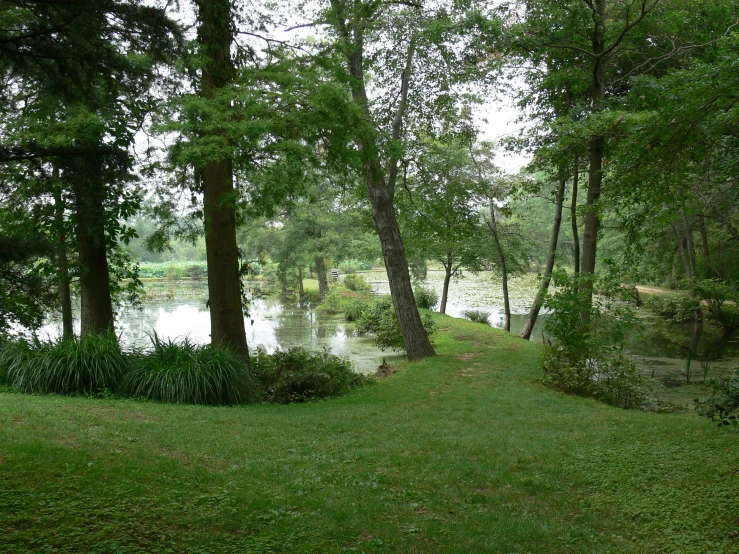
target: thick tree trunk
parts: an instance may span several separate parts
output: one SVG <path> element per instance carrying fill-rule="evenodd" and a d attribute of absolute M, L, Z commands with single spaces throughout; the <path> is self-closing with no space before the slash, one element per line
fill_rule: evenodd
<path fill-rule="evenodd" d="M 69 271 L 68 256 L 66 240 L 66 234 L 64 230 L 64 206 L 60 190 L 57 188 L 54 193 L 55 209 L 55 223 L 57 230 L 57 259 L 58 281 L 62 319 L 62 336 L 65 341 L 74 338 L 73 321 L 73 317 Z M 58 181 L 58 168 L 54 168 L 55 177 Z"/>
<path fill-rule="evenodd" d="M 677 224 L 673 223 L 673 229 L 676 239 L 678 248 L 682 262 L 685 276 L 691 281 L 694 277 L 691 271 L 691 266 L 688 258 L 687 249 L 687 240 Z"/>
<path fill-rule="evenodd" d="M 723 278 L 721 272 L 714 267 L 711 262 L 708 235 L 705 223 L 705 218 L 702 213 L 699 217 L 699 228 L 701 237 L 702 247 L 702 253 L 705 265 L 709 269 L 716 273 L 719 278 Z"/>
<path fill-rule="evenodd" d="M 85 170 L 75 177 L 74 189 L 75 193 L 75 205 L 77 216 L 77 234 L 80 270 L 81 324 L 81 336 L 96 334 L 114 333 L 114 321 L 111 296 L 105 230 L 104 186 L 102 172 L 102 159 L 98 156 L 90 156 L 81 163 Z"/>
<path fill-rule="evenodd" d="M 577 202 L 578 194 L 579 172 L 578 164 L 576 159 L 573 178 L 572 196 L 570 209 L 573 240 L 574 271 L 576 275 L 580 273 L 580 243 L 577 219 Z"/>
<path fill-rule="evenodd" d="M 236 239 L 236 221 L 234 201 L 233 168 L 230 158 L 206 162 L 203 169 L 202 182 L 204 206 L 204 218 L 212 344 L 228 347 L 248 359 L 248 353 L 242 305 L 238 250 Z M 206 61 L 202 74 L 202 95 L 210 100 L 231 81 L 233 70 L 230 54 L 232 39 L 231 2 L 227 0 L 197 0 L 199 23 L 198 36 Z"/>
<path fill-rule="evenodd" d="M 562 217 L 564 196 L 566 181 L 562 178 L 559 183 L 556 199 L 555 214 L 550 241 L 546 264 L 538 292 L 522 329 L 519 337 L 529 340 L 540 311 L 544 296 L 548 289 L 555 260 L 558 240 Z M 577 184 L 573 184 L 573 195 L 575 186 Z"/>
<path fill-rule="evenodd" d="M 446 308 L 447 304 L 449 287 L 452 274 L 452 264 L 450 260 L 447 261 L 449 262 L 444 264 L 445 270 L 445 275 L 443 284 L 442 295 L 440 305 L 439 313 L 444 314 L 446 313 Z"/>
<path fill-rule="evenodd" d="M 495 205 L 491 198 L 490 205 L 491 221 L 487 224 L 492 233 L 498 254 L 501 270 L 505 318 L 504 327 L 505 331 L 510 332 L 510 325 L 511 317 L 508 287 L 508 278 L 504 252 L 502 246 L 498 232 L 497 223 L 495 216 Z"/>
<path fill-rule="evenodd" d="M 316 256 L 314 262 L 315 264 L 317 277 L 319 285 L 319 292 L 323 297 L 329 293 L 329 289 L 327 277 L 327 271 L 325 263 L 323 256 Z"/>

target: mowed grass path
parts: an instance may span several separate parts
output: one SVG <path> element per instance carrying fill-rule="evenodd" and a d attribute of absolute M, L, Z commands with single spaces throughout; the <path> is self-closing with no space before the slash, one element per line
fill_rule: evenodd
<path fill-rule="evenodd" d="M 337 400 L 299 405 L 214 408 L 115 400 L 0 394 L 0 552 L 226 552 L 255 553 L 361 552 L 568 553 L 655 552 L 739 553 L 739 438 L 692 414 L 659 414 L 625 411 L 547 390 L 536 382 L 542 348 L 483 326 L 438 315 L 437 358 L 401 367 L 398 375 Z"/>

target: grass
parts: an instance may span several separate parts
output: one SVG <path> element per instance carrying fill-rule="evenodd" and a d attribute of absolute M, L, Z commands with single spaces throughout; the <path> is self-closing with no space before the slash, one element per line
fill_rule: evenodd
<path fill-rule="evenodd" d="M 401 364 L 397 375 L 333 401 L 284 406 L 200 407 L 143 402 L 0 393 L 0 552 L 292 552 L 385 552 L 600 553 L 627 552 L 735 553 L 739 545 L 739 475 L 737 471 L 737 437 L 692 414 L 658 414 L 623 410 L 546 389 L 537 382 L 540 346 L 470 322 L 435 316 L 440 331 L 435 342 L 439 356 L 413 364 Z"/>

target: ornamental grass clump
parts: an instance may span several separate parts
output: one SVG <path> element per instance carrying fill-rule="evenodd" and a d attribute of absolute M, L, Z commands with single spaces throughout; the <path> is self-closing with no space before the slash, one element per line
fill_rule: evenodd
<path fill-rule="evenodd" d="M 367 378 L 353 371 L 351 363 L 348 358 L 344 358 L 333 355 L 327 351 L 319 352 L 309 352 L 302 348 L 297 347 L 284 351 L 277 350 L 274 354 L 267 354 L 265 350 L 260 348 L 252 357 L 252 369 L 262 388 L 263 399 L 268 402 L 283 404 L 334 397 L 345 394 L 351 390 L 366 383 Z"/>
<path fill-rule="evenodd" d="M 216 346 L 195 344 L 188 339 L 162 341 L 155 334 L 152 339 L 153 350 L 149 352 L 137 352 L 132 355 L 132 368 L 125 381 L 125 392 L 131 395 L 148 399 L 173 403 L 217 405 L 232 405 L 254 399 L 257 389 L 256 382 L 251 374 L 245 361 L 233 352 Z"/>
<path fill-rule="evenodd" d="M 489 324 L 489 320 L 490 312 L 485 311 L 481 310 L 467 310 L 464 312 L 464 316 L 471 321 L 477 323 L 485 324 Z"/>
<path fill-rule="evenodd" d="M 113 334 L 87 336 L 79 339 L 48 341 L 19 339 L 5 343 L 0 353 L 0 365 L 4 367 L 6 382 L 23 393 L 95 394 L 106 390 L 117 392 L 121 382 L 129 367 L 129 361 L 121 349 L 116 338 Z"/>

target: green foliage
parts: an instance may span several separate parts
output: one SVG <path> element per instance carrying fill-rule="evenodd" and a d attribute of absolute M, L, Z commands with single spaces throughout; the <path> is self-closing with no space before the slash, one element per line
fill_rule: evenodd
<path fill-rule="evenodd" d="M 322 303 L 319 305 L 318 310 L 323 313 L 330 315 L 334 315 L 343 312 L 344 298 L 340 291 L 334 288 L 323 299 Z"/>
<path fill-rule="evenodd" d="M 419 285 L 414 287 L 414 295 L 417 307 L 423 309 L 431 310 L 435 308 L 439 301 L 439 294 L 433 289 Z"/>
<path fill-rule="evenodd" d="M 264 401 L 282 404 L 334 397 L 342 395 L 367 382 L 365 377 L 353 371 L 351 363 L 348 358 L 342 358 L 331 354 L 327 351 L 311 353 L 302 348 L 292 348 L 286 351 L 277 350 L 273 355 L 260 348 L 252 357 L 251 369 L 261 385 Z"/>
<path fill-rule="evenodd" d="M 156 335 L 152 338 L 153 348 L 152 352 L 136 352 L 131 355 L 131 370 L 125 380 L 123 388 L 127 394 L 153 400 L 175 403 L 218 405 L 230 405 L 253 399 L 256 391 L 256 384 L 245 362 L 231 351 L 216 346 L 194 344 L 187 337 L 179 341 L 173 340 L 161 341 Z"/>
<path fill-rule="evenodd" d="M 139 278 L 165 278 L 174 280 L 184 278 L 200 279 L 207 276 L 207 264 L 204 262 L 164 262 L 160 263 L 141 263 L 139 266 Z"/>
<path fill-rule="evenodd" d="M 670 292 L 672 293 L 652 294 L 644 297 L 644 306 L 661 316 L 680 323 L 691 321 L 695 318 L 695 313 L 699 306 L 699 299 L 689 293 L 683 292 Z"/>
<path fill-rule="evenodd" d="M 490 312 L 482 310 L 467 310 L 464 312 L 464 316 L 471 321 L 477 323 L 485 324 L 489 324 L 489 320 Z"/>
<path fill-rule="evenodd" d="M 353 274 L 359 271 L 366 271 L 372 269 L 372 263 L 366 260 L 359 260 L 351 259 L 353 260 L 348 260 L 339 264 L 338 268 L 341 273 L 346 275 Z"/>
<path fill-rule="evenodd" d="M 358 292 L 364 292 L 371 291 L 372 287 L 368 284 L 364 276 L 355 274 L 346 275 L 343 281 L 344 286 L 350 290 Z"/>
<path fill-rule="evenodd" d="M 695 285 L 694 289 L 697 296 L 707 304 L 708 318 L 719 324 L 723 329 L 725 334 L 731 334 L 739 330 L 739 307 L 736 306 L 739 301 L 739 291 L 734 287 L 725 282 L 717 280 L 703 280 Z"/>
<path fill-rule="evenodd" d="M 733 430 L 739 432 L 739 369 L 732 374 L 712 382 L 713 390 L 714 394 L 710 397 L 702 400 L 695 399 L 696 407 L 699 413 L 708 417 L 713 421 L 717 422 L 721 426 L 731 426 Z"/>
<path fill-rule="evenodd" d="M 362 307 L 361 314 L 356 320 L 357 326 L 357 333 L 361 336 L 368 334 L 373 334 L 373 344 L 383 350 L 391 349 L 395 351 L 402 351 L 404 347 L 404 342 L 398 319 L 395 313 L 392 301 L 389 297 L 381 297 Z M 422 314 L 422 320 L 423 326 L 430 338 L 435 331 L 435 324 L 430 314 Z"/>
<path fill-rule="evenodd" d="M 116 392 L 129 368 L 129 361 L 121 350 L 115 335 L 90 335 L 80 339 L 51 341 L 29 340 L 22 339 L 5 343 L 0 351 L 0 365 L 5 368 L 7 382 L 23 393 L 59 393 L 64 394 L 97 393 L 107 389 Z"/>
<path fill-rule="evenodd" d="M 626 329 L 638 324 L 630 309 L 609 301 L 619 293 L 620 281 L 616 276 L 606 276 L 597 283 L 600 295 L 590 302 L 581 285 L 591 276 L 571 276 L 562 271 L 557 271 L 552 275 L 557 292 L 546 297 L 543 305 L 553 311 L 545 326 L 548 337 L 543 366 L 543 383 L 557 390 L 571 394 L 594 397 L 606 403 L 625 408 L 638 408 L 646 403 L 649 393 L 648 380 L 622 352 Z"/>

